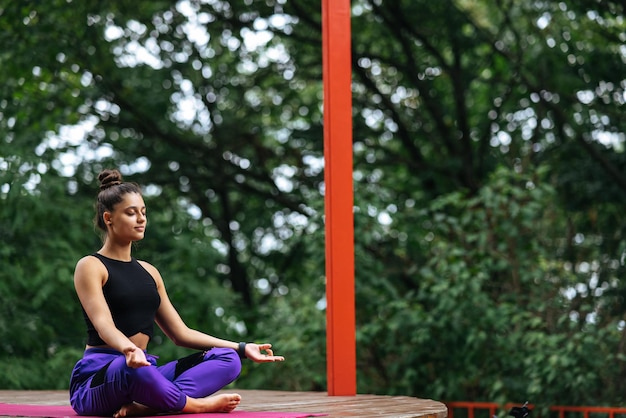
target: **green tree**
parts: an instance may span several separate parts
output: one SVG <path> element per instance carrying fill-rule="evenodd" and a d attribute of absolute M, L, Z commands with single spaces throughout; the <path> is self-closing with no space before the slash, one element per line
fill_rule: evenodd
<path fill-rule="evenodd" d="M 624 157 L 623 4 L 611 1 L 446 0 L 352 1 L 358 391 L 438 398 L 573 403 L 619 403 L 623 398 L 624 285 Z M 1 4 L 0 63 L 3 67 L 0 106 L 0 188 L 3 243 L 2 299 L 8 303 L 1 331 L 11 338 L 2 358 L 39 359 L 60 363 L 55 344 L 74 355 L 81 310 L 68 300 L 73 262 L 99 245 L 90 223 L 95 174 L 106 166 L 120 167 L 126 176 L 143 184 L 150 210 L 151 227 L 136 251 L 162 269 L 173 299 L 189 323 L 231 338 L 269 338 L 289 359 L 278 367 L 258 374 L 250 364 L 237 384 L 313 391 L 325 388 L 321 13 L 320 2 L 215 0 L 79 2 L 49 1 Z M 31 231 L 45 224 L 44 215 L 57 220 L 54 248 L 67 248 L 61 258 L 51 257 L 48 240 L 37 247 Z M 55 379 L 28 381 L 28 363 L 11 361 L 21 365 L 7 387 L 64 386 Z M 55 302 L 59 291 L 68 311 L 57 316 L 73 326 L 73 336 L 47 323 L 58 315 L 45 309 Z M 14 318 L 28 317 L 47 337 L 31 347 Z M 157 337 L 154 349 L 171 356 L 180 353 Z M 13 222 L 33 207 L 32 223 Z M 49 289 L 36 287 L 46 278 Z"/>

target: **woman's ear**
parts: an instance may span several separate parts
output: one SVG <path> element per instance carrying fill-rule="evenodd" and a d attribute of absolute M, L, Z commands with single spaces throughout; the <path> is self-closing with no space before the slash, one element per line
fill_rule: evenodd
<path fill-rule="evenodd" d="M 112 217 L 110 212 L 106 211 L 103 214 L 103 219 L 105 224 L 108 225 L 112 223 L 111 219 Z"/>

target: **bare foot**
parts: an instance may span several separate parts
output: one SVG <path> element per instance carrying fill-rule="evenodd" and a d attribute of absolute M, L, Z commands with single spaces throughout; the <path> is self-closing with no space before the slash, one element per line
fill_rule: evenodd
<path fill-rule="evenodd" d="M 127 417 L 144 416 L 154 415 L 157 411 L 146 406 L 138 403 L 134 402 L 123 406 L 112 416 L 115 418 Z"/>
<path fill-rule="evenodd" d="M 233 394 L 221 394 L 210 396 L 203 398 L 193 398 L 187 397 L 187 402 L 182 411 L 184 413 L 201 413 L 218 412 L 227 413 L 233 411 L 239 404 L 241 400 L 241 396 L 235 393 Z"/>

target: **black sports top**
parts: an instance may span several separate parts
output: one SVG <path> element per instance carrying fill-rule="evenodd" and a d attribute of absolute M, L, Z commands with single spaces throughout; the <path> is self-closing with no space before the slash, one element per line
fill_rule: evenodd
<path fill-rule="evenodd" d="M 112 315 L 114 322 L 118 329 L 128 337 L 132 336 L 140 332 L 152 337 L 154 330 L 154 320 L 161 301 L 154 279 L 139 263 L 134 257 L 128 262 L 116 260 L 95 253 L 91 254 L 100 260 L 105 266 L 108 272 L 108 279 L 103 287 L 103 293 Z M 83 308 L 83 312 L 87 327 L 87 344 L 94 346 L 106 344 L 101 338 Z"/>

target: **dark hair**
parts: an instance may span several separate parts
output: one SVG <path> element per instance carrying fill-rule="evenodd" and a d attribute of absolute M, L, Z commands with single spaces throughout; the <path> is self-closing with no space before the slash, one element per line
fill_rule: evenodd
<path fill-rule="evenodd" d="M 98 176 L 100 184 L 100 191 L 97 197 L 96 206 L 96 217 L 94 221 L 98 228 L 105 232 L 108 231 L 104 222 L 103 215 L 105 211 L 112 212 L 115 205 L 121 202 L 126 194 L 133 193 L 142 194 L 140 186 L 136 183 L 130 182 L 123 182 L 121 173 L 117 170 L 104 169 Z"/>

